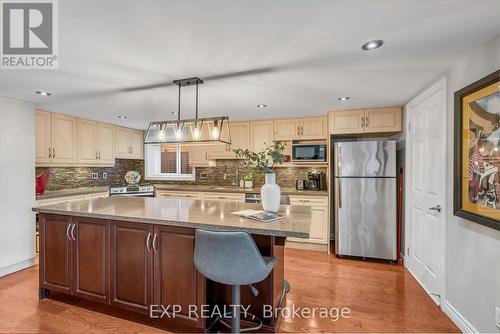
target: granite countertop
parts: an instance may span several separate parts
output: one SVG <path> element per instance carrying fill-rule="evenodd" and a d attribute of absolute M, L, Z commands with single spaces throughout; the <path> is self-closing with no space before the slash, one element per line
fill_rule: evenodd
<path fill-rule="evenodd" d="M 245 188 L 226 186 L 211 186 L 201 185 L 179 184 L 155 184 L 155 188 L 158 190 L 183 191 L 206 192 L 238 193 L 260 193 L 260 188 Z M 328 196 L 328 191 L 298 190 L 294 188 L 281 188 L 281 193 L 285 195 L 294 195 L 317 196 Z"/>
<path fill-rule="evenodd" d="M 84 187 L 73 189 L 66 189 L 50 191 L 45 191 L 44 195 L 37 195 L 35 200 L 40 200 L 47 199 L 63 197 L 73 196 L 89 194 L 105 192 L 109 190 L 109 187 L 105 186 L 98 187 Z"/>
<path fill-rule="evenodd" d="M 239 217 L 231 214 L 233 212 L 248 209 L 261 210 L 261 204 L 251 204 L 234 201 L 205 201 L 186 199 L 154 198 L 142 197 L 110 197 L 97 199 L 62 203 L 53 205 L 34 207 L 33 211 L 43 213 L 95 218 L 164 225 L 195 228 L 204 228 L 222 230 L 243 230 L 253 234 L 288 237 L 308 238 L 312 216 L 311 208 L 306 206 L 282 205 L 280 211 L 284 218 L 267 223 L 260 222 Z"/>

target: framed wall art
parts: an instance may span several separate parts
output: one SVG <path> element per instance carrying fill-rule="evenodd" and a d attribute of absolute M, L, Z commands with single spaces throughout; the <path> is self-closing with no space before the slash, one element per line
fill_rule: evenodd
<path fill-rule="evenodd" d="M 500 69 L 491 74 L 471 84 L 456 92 L 454 98 L 455 119 L 454 132 L 455 137 L 454 172 L 454 214 L 458 216 L 500 231 Z"/>

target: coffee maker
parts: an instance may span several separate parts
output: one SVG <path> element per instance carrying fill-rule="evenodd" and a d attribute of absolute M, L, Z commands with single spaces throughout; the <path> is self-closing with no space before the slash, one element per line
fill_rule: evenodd
<path fill-rule="evenodd" d="M 307 190 L 315 190 L 319 191 L 322 190 L 326 190 L 326 175 L 324 172 L 312 170 L 307 173 L 307 180 L 305 180 L 304 185 L 304 189 Z"/>

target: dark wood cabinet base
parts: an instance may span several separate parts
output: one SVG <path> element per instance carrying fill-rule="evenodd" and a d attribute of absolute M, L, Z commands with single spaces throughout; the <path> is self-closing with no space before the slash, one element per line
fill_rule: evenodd
<path fill-rule="evenodd" d="M 195 270 L 193 259 L 195 229 L 190 228 L 75 217 L 60 215 L 40 214 L 40 300 L 48 297 L 104 313 L 175 332 L 229 332 L 229 329 L 209 318 L 193 316 L 187 309 L 193 305 L 201 313 L 202 308 L 221 309 L 231 304 L 231 287 L 208 280 Z M 264 306 L 281 307 L 285 304 L 287 285 L 284 281 L 284 237 L 251 235 L 263 256 L 276 256 L 278 260 L 272 272 L 265 280 L 254 285 L 260 292 L 255 297 L 248 286 L 241 286 L 241 304 L 250 307 L 249 312 L 262 320 L 262 326 L 257 332 L 275 332 L 279 328 L 280 318 L 264 317 Z M 151 305 L 167 307 L 178 304 L 182 309 L 174 318 L 166 313 L 159 317 L 163 310 L 151 317 Z M 255 327 L 254 323 L 242 320 L 242 328 Z"/>

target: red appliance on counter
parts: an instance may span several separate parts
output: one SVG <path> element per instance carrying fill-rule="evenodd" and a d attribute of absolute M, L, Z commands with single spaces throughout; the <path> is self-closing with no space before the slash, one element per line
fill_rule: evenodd
<path fill-rule="evenodd" d="M 36 191 L 36 195 L 43 195 L 46 187 L 48 183 L 49 177 L 49 171 L 46 171 L 41 174 L 37 176 L 36 175 L 35 181 Z"/>

